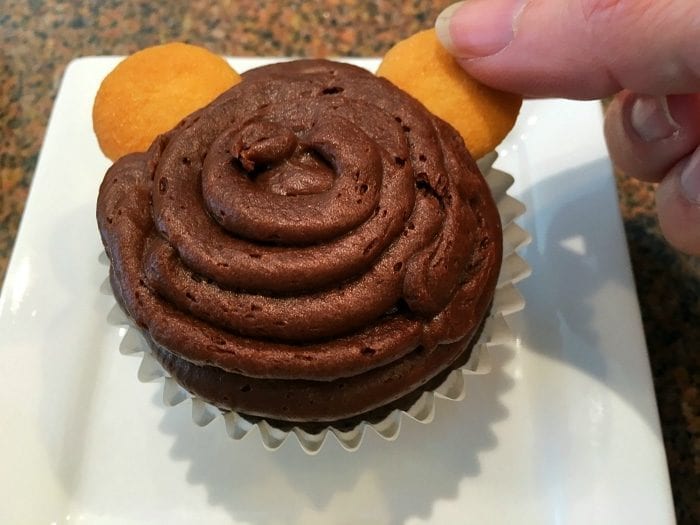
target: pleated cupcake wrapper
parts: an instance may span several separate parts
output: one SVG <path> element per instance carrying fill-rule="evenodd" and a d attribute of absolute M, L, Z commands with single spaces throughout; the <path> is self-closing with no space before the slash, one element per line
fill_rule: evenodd
<path fill-rule="evenodd" d="M 359 448 L 366 432 L 373 432 L 390 442 L 398 437 L 403 419 L 408 418 L 427 425 L 435 417 L 435 398 L 456 401 L 465 398 L 465 384 L 469 376 L 484 374 L 490 372 L 489 347 L 508 343 L 513 338 L 505 317 L 525 308 L 525 300 L 516 288 L 516 283 L 528 276 L 531 270 L 528 264 L 515 252 L 530 241 L 530 235 L 513 221 L 525 212 L 525 206 L 506 192 L 513 182 L 512 176 L 492 167 L 498 155 L 494 151 L 478 162 L 497 204 L 503 228 L 503 261 L 490 315 L 467 363 L 449 374 L 440 386 L 432 391 L 426 391 L 406 410 L 395 410 L 378 422 L 363 421 L 347 431 L 330 426 L 318 433 L 310 433 L 298 427 L 293 427 L 289 430 L 279 428 L 264 420 L 251 421 L 237 412 L 224 412 L 183 389 L 162 367 L 152 354 L 149 345 L 139 330 L 116 303 L 107 317 L 109 324 L 126 328 L 119 349 L 122 354 L 141 356 L 141 362 L 137 375 L 141 382 L 163 381 L 163 403 L 169 407 L 191 400 L 192 421 L 199 426 L 205 426 L 218 418 L 223 418 L 228 435 L 236 441 L 251 433 L 257 432 L 267 450 L 277 450 L 292 434 L 307 454 L 317 454 L 327 440 L 334 439 L 345 450 L 354 451 Z M 103 293 L 113 295 L 107 278 L 100 288 Z M 108 266 L 109 261 L 103 251 L 98 260 Z"/>

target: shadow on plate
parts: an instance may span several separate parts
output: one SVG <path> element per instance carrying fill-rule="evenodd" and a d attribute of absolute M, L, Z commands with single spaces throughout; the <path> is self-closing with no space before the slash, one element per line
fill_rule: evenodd
<path fill-rule="evenodd" d="M 189 419 L 189 403 L 165 410 L 159 429 L 174 438 L 170 453 L 173 460 L 189 462 L 187 482 L 206 487 L 209 504 L 223 507 L 234 520 L 258 523 L 310 524 L 315 523 L 384 523 L 399 524 L 416 517 L 427 519 L 437 501 L 457 498 L 460 480 L 480 474 L 479 456 L 498 445 L 491 426 L 508 415 L 499 398 L 515 384 L 503 368 L 514 356 L 515 350 L 508 346 L 491 348 L 492 371 L 488 375 L 467 377 L 467 398 L 460 402 L 437 401 L 435 421 L 427 426 L 405 420 L 397 440 L 389 443 L 368 431 L 358 452 L 345 452 L 335 441 L 328 440 L 317 456 L 307 456 L 291 436 L 277 452 L 265 451 L 255 431 L 238 443 L 227 437 L 220 417 L 206 429 L 198 429 Z M 163 405 L 159 397 L 153 402 Z"/>
<path fill-rule="evenodd" d="M 633 352 L 629 353 L 629 364 L 624 353 L 625 345 L 632 344 L 623 338 L 627 328 L 622 324 L 626 320 L 634 320 L 634 312 L 619 312 L 620 325 L 616 327 L 614 316 L 619 314 L 599 306 L 616 293 L 629 293 L 627 274 L 629 267 L 629 259 L 614 242 L 611 230 L 621 228 L 616 216 L 619 205 L 607 177 L 600 177 L 600 172 L 610 172 L 609 161 L 604 158 L 538 182 L 520 196 L 529 209 L 525 217 L 526 227 L 533 235 L 533 242 L 523 250 L 523 256 L 533 268 L 533 274 L 519 286 L 527 301 L 523 322 L 517 328 L 524 340 L 529 341 L 532 350 L 584 372 L 602 383 L 610 384 L 609 378 L 614 372 L 616 379 L 610 386 L 654 429 L 657 416 L 655 406 L 637 394 L 639 390 L 635 383 L 637 371 L 625 377 L 627 365 L 637 365 Z M 605 334 L 606 344 L 614 356 L 614 360 L 602 354 L 600 325 L 618 328 L 620 336 L 610 333 Z M 619 347 L 611 348 L 611 341 L 619 341 Z M 610 371 L 608 363 L 613 363 L 618 369 Z"/>

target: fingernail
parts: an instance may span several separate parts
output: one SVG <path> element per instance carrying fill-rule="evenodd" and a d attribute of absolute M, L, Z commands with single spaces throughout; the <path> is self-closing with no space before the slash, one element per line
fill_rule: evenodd
<path fill-rule="evenodd" d="M 631 107 L 630 121 L 633 128 L 642 140 L 646 142 L 653 142 L 669 138 L 679 131 L 680 127 L 671 114 L 668 103 L 668 98 L 664 96 L 657 97 L 644 95 L 637 95 Z"/>
<path fill-rule="evenodd" d="M 450 53 L 459 58 L 473 58 L 490 56 L 502 50 L 513 40 L 516 30 L 517 22 L 526 4 L 526 0 L 467 0 L 449 6 L 437 17 L 435 27 L 437 36 L 443 45 Z"/>
<path fill-rule="evenodd" d="M 453 14 L 465 4 L 465 1 L 461 1 L 450 5 L 441 12 L 436 18 L 435 27 L 436 34 L 441 43 L 450 53 L 455 54 L 455 50 L 451 34 L 450 27 Z"/>
<path fill-rule="evenodd" d="M 680 176 L 680 184 L 681 192 L 688 201 L 700 205 L 700 147 L 691 155 L 689 160 L 682 169 Z"/>

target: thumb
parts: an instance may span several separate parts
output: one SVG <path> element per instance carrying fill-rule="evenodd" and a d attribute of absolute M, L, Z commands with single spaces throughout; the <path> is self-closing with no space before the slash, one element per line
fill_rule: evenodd
<path fill-rule="evenodd" d="M 662 231 L 671 244 L 680 250 L 687 253 L 700 256 L 700 146 L 693 154 L 678 163 L 660 183 L 657 188 L 656 195 L 656 206 Z"/>
<path fill-rule="evenodd" d="M 469 0 L 450 6 L 437 17 L 436 32 L 442 43 L 471 75 L 494 87 L 531 96 L 552 96 L 589 99 L 607 96 L 624 89 L 652 95 L 700 92 L 700 54 L 696 45 L 700 38 L 700 2 L 681 0 Z"/>

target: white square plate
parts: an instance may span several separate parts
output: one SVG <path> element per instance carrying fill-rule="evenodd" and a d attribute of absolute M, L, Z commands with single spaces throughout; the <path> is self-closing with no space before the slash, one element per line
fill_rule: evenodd
<path fill-rule="evenodd" d="M 94 216 L 97 191 L 108 162 L 100 152 L 91 129 L 91 106 L 100 81 L 118 61 L 114 56 L 78 59 L 68 66 L 54 109 L 0 300 L 0 495 L 0 523 L 177 524 L 181 523 L 292 524 L 426 523 L 443 524 L 673 524 L 673 506 L 642 327 L 612 176 L 602 136 L 599 104 L 549 100 L 525 102 L 517 127 L 503 143 L 497 165 L 516 176 L 513 194 L 529 206 L 522 223 L 534 239 L 524 253 L 534 274 L 520 285 L 528 305 L 515 320 L 516 343 L 493 351 L 493 373 L 470 380 L 465 402 L 438 404 L 435 421 L 430 425 L 405 424 L 397 441 L 388 443 L 369 432 L 359 452 L 347 453 L 331 441 L 315 457 L 306 456 L 292 439 L 276 452 L 266 452 L 254 432 L 239 443 L 227 438 L 221 420 L 201 430 L 190 421 L 189 405 L 163 408 L 158 384 L 141 384 L 135 379 L 139 360 L 119 355 L 120 330 L 104 321 L 114 299 L 98 292 L 107 270 L 96 259 L 102 249 Z M 233 59 L 232 64 L 241 71 L 270 61 L 261 59 Z M 373 71 L 378 61 L 361 59 L 353 62 Z"/>

